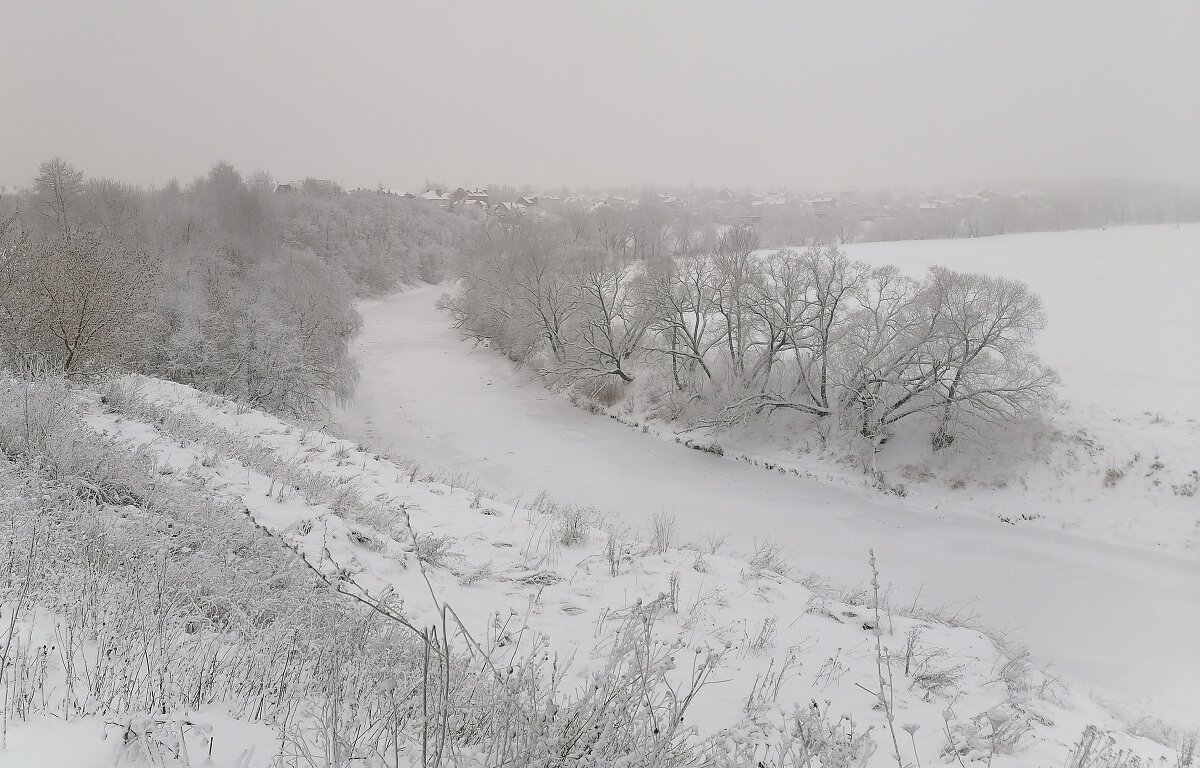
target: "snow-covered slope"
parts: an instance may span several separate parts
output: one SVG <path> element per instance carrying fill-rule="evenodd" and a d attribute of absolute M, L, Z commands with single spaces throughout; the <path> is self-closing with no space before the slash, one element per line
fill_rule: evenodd
<path fill-rule="evenodd" d="M 758 759 L 780 737 L 773 723 L 824 734 L 873 765 L 894 764 L 897 745 L 904 762 L 1059 766 L 1089 724 L 1115 731 L 1116 743 L 1150 759 L 1175 760 L 1171 749 L 1128 733 L 1077 685 L 1047 676 L 1025 655 L 973 628 L 964 611 L 935 615 L 870 589 L 836 594 L 784 558 L 764 541 L 750 559 L 735 557 L 702 527 L 660 517 L 656 531 L 644 539 L 589 510 L 562 506 L 543 496 L 517 504 L 493 498 L 465 475 L 446 475 L 409 459 L 393 459 L 321 432 L 305 430 L 179 385 L 138 378 L 107 388 L 105 397 L 83 395 L 87 427 L 135 450 L 149 451 L 163 477 L 180 477 L 218 501 L 234 502 L 266 533 L 299 554 L 328 581 L 357 596 L 385 602 L 415 626 L 437 625 L 450 605 L 462 626 L 451 634 L 500 666 L 538 646 L 561 663 L 563 700 L 608 668 L 623 627 L 651 633 L 662 657 L 664 681 L 684 692 L 697 679 L 705 681 L 686 713 L 710 755 L 741 748 L 742 759 Z M 0 766 L 57 765 L 85 768 L 111 764 L 121 739 L 101 744 L 103 715 L 61 723 L 34 707 L 29 722 L 10 722 Z M 210 726 L 219 746 L 211 765 L 251 768 L 273 764 L 270 729 L 210 707 L 203 712 L 175 713 L 176 721 Z M 865 545 L 852 568 L 871 578 Z M 881 556 L 878 566 L 888 578 L 889 558 Z M 120 514 L 101 506 L 97 514 Z"/>

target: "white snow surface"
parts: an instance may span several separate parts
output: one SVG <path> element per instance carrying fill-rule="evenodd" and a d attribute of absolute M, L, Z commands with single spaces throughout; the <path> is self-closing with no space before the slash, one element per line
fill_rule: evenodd
<path fill-rule="evenodd" d="M 675 514 L 685 540 L 724 532 L 743 553 L 768 538 L 781 543 L 797 572 L 816 572 L 844 585 L 863 583 L 867 548 L 874 547 L 897 600 L 918 598 L 926 605 L 964 605 L 1052 666 L 1134 716 L 1151 711 L 1183 725 L 1199 721 L 1200 563 L 1194 543 L 1200 500 L 1165 493 L 1149 498 L 1148 456 L 1135 461 L 1126 440 L 1140 440 L 1182 477 L 1198 459 L 1196 421 L 1200 366 L 1194 347 L 1200 317 L 1193 293 L 1200 267 L 1200 225 L 1017 235 L 971 240 L 867 244 L 851 248 L 853 258 L 896 265 L 918 274 L 930 263 L 1024 279 L 1043 297 L 1050 322 L 1039 349 L 1047 361 L 1062 371 L 1071 408 L 1057 416 L 1059 432 L 1092 435 L 1108 443 L 1071 475 L 1063 469 L 1047 472 L 1062 483 L 1034 494 L 976 488 L 957 493 L 931 484 L 900 500 L 848 481 L 846 470 L 808 466 L 799 477 L 684 448 L 575 408 L 495 353 L 460 340 L 433 304 L 446 288 L 428 287 L 362 306 L 366 326 L 356 348 L 363 375 L 358 398 L 342 417 L 347 429 L 388 450 L 474 475 L 484 486 L 513 498 L 530 499 L 543 489 L 564 502 L 593 506 L 605 516 L 645 527 L 655 513 Z M 1101 479 L 1104 464 L 1118 461 L 1143 483 L 1105 496 Z M 767 446 L 738 446 L 746 456 L 797 461 Z M 1019 517 L 1023 511 L 1044 515 L 1036 524 L 1004 525 L 996 517 Z"/>

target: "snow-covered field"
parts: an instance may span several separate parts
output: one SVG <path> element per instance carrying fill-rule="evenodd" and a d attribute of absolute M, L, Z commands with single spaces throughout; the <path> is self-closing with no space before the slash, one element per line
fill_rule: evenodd
<path fill-rule="evenodd" d="M 461 476 L 429 473 L 413 460 L 393 460 L 327 434 L 296 428 L 267 415 L 170 383 L 141 378 L 98 395 L 81 395 L 88 428 L 153 456 L 158 473 L 231 505 L 335 582 L 375 597 L 395 595 L 405 619 L 422 626 L 438 622 L 440 604 L 449 605 L 497 665 L 536 664 L 522 655 L 540 648 L 555 656 L 561 705 L 587 680 L 598 686 L 631 674 L 621 628 L 652 632 L 655 665 L 681 693 L 695 680 L 706 680 L 685 716 L 716 749 L 740 745 L 746 752 L 730 765 L 757 764 L 765 745 L 779 742 L 769 723 L 798 717 L 809 739 L 835 737 L 847 753 L 874 756 L 853 765 L 894 765 L 893 751 L 925 765 L 1061 766 L 1087 725 L 1113 732 L 1117 745 L 1149 760 L 1175 761 L 1172 750 L 1131 734 L 1080 685 L 1048 676 L 1012 647 L 971 628 L 967 610 L 927 614 L 891 593 L 881 605 L 870 588 L 841 593 L 799 577 L 807 564 L 800 558 L 784 564 L 764 549 L 752 560 L 734 557 L 685 517 L 642 540 L 589 515 L 538 498 L 519 505 L 490 497 Z M 109 766 L 123 751 L 124 718 L 76 716 L 64 722 L 33 707 L 31 720 L 7 722 L 0 766 Z M 162 747 L 150 763 L 246 768 L 266 767 L 284 743 L 265 725 L 212 706 L 160 715 L 160 719 L 189 725 L 183 737 L 192 758 L 174 758 Z M 882 674 L 894 720 L 895 741 L 878 698 Z M 869 580 L 865 543 L 851 567 Z M 411 750 L 396 756 L 397 764 L 416 763 L 420 756 Z M 41 689 L 53 708 L 62 684 Z M 97 508 L 96 514 L 126 517 L 128 510 Z M 59 680 L 58 659 L 50 658 L 49 679 Z M 881 555 L 880 566 L 890 572 L 894 556 Z M 50 623 L 43 612 L 34 637 Z"/>
<path fill-rule="evenodd" d="M 782 544 L 795 571 L 819 573 L 841 584 L 862 583 L 865 551 L 873 546 L 897 596 L 931 605 L 967 605 L 987 623 L 1004 630 L 1065 676 L 1080 680 L 1133 715 L 1153 711 L 1179 723 L 1200 721 L 1200 666 L 1194 652 L 1200 633 L 1200 563 L 1195 545 L 1200 500 L 1171 490 L 1200 466 L 1197 426 L 1200 362 L 1191 342 L 1200 327 L 1200 308 L 1189 295 L 1200 269 L 1200 225 L 1005 236 L 987 239 L 858 245 L 851 256 L 920 272 L 928 263 L 998 273 L 1025 280 L 1043 297 L 1050 322 L 1039 349 L 1063 374 L 1069 406 L 1050 420 L 1057 446 L 1048 465 L 1031 469 L 1024 488 L 954 490 L 937 483 L 914 486 L 907 498 L 884 497 L 864 487 L 840 468 L 815 465 L 766 445 L 734 444 L 744 454 L 793 467 L 800 475 L 767 471 L 735 459 L 696 452 L 572 407 L 494 354 L 459 341 L 433 306 L 441 288 L 424 289 L 363 307 L 366 328 L 356 350 L 364 373 L 359 398 L 344 418 L 348 428 L 382 447 L 470 474 L 505 497 L 529 499 L 543 490 L 566 502 L 593 506 L 608 518 L 644 526 L 658 513 L 674 514 L 689 539 L 728 531 L 731 545 L 746 553 L 768 538 Z M 1121 469 L 1124 478 L 1109 488 L 1104 482 L 1109 469 Z"/>
<path fill-rule="evenodd" d="M 846 247 L 850 257 L 879 265 L 892 264 L 919 278 L 930 265 L 997 275 L 1025 281 L 1042 299 L 1050 323 L 1037 342 L 1041 356 L 1063 374 L 1066 397 L 1078 408 L 1114 408 L 1131 417 L 1147 411 L 1174 420 L 1200 419 L 1200 240 L 1200 223 L 1178 225 L 1132 226 L 1096 230 L 1018 234 L 972 239 L 889 242 L 856 244 Z"/>

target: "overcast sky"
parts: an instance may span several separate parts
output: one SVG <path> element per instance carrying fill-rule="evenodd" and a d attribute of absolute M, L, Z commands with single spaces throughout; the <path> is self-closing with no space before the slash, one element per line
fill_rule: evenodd
<path fill-rule="evenodd" d="M 426 178 L 452 185 L 494 183 L 579 186 L 654 183 L 812 188 L 912 186 L 1025 178 L 1117 177 L 1200 182 L 1200 2 L 1095 2 L 697 2 L 386 2 L 76 2 L 0 0 L 0 184 L 29 184 L 39 162 L 57 153 L 88 172 L 140 183 L 192 178 L 223 158 L 246 173 L 264 168 L 283 181 L 309 176 L 337 179 L 347 186 L 420 187 Z"/>

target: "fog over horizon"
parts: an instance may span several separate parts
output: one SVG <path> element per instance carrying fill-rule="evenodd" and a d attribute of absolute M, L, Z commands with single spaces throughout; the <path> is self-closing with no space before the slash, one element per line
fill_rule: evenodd
<path fill-rule="evenodd" d="M 282 182 L 311 176 L 359 186 L 415 190 L 427 180 L 454 186 L 495 183 L 574 188 L 647 184 L 816 188 L 965 185 L 1023 179 L 1123 179 L 1200 183 L 1200 4 L 1183 2 L 1139 3 L 1088 2 L 783 4 L 680 3 L 580 5 L 564 3 L 334 4 L 304 1 L 285 4 L 17 3 L 0 4 L 0 104 L 0 186 L 30 185 L 41 161 L 59 154 L 89 174 L 143 184 L 192 179 L 223 159 L 245 173 L 264 168 Z"/>

